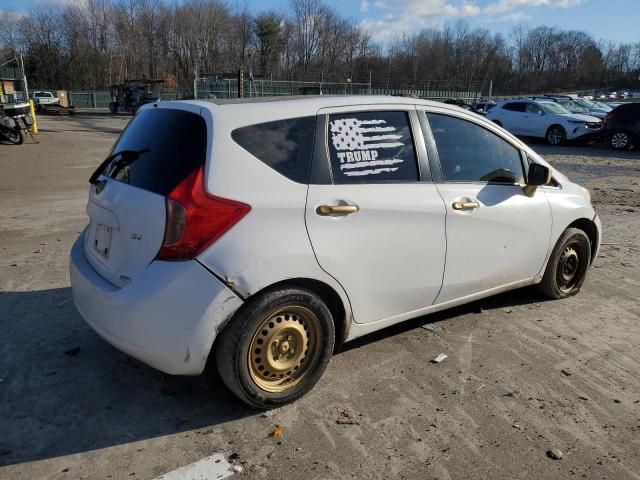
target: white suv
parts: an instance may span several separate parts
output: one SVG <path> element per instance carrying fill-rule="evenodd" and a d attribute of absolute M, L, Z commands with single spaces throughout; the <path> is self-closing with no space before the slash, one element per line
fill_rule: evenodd
<path fill-rule="evenodd" d="M 562 106 L 552 100 L 541 100 L 519 99 L 503 101 L 487 113 L 487 118 L 515 135 L 544 138 L 552 145 L 559 145 L 568 140 L 595 140 L 600 139 L 603 125 L 602 120 L 589 115 L 572 113 Z"/>
<path fill-rule="evenodd" d="M 170 374 L 199 375 L 208 363 L 216 365 L 223 382 L 245 402 L 259 408 L 289 403 L 307 392 L 322 374 L 334 349 L 344 342 L 396 323 L 519 287 L 537 284 L 553 299 L 578 293 L 599 247 L 601 226 L 586 190 L 566 178 L 515 137 L 476 114 L 444 104 L 399 97 L 324 97 L 259 101 L 213 101 L 163 102 L 143 107 L 126 128 L 105 161 L 92 176 L 87 211 L 91 221 L 71 250 L 71 280 L 76 307 L 89 324 L 111 344 L 148 364 Z"/>

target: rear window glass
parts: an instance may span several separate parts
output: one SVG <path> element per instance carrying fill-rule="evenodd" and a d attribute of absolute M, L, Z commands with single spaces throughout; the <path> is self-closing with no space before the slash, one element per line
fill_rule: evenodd
<path fill-rule="evenodd" d="M 300 183 L 307 183 L 309 175 L 315 130 L 315 117 L 310 116 L 256 124 L 236 129 L 231 134 L 234 141 L 239 145 L 264 163 L 291 180 Z"/>
<path fill-rule="evenodd" d="M 112 151 L 112 160 L 102 169 L 102 174 L 127 184 L 165 196 L 169 194 L 178 184 L 199 166 L 204 165 L 206 157 L 207 130 L 204 120 L 200 115 L 177 109 L 154 108 L 140 111 L 131 121 L 118 140 Z M 126 160 L 119 152 L 136 152 Z"/>

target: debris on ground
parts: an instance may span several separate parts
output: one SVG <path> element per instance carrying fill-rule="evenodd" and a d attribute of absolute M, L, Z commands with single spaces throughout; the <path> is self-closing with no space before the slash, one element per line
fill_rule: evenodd
<path fill-rule="evenodd" d="M 262 418 L 268 418 L 274 415 L 277 410 L 278 409 L 269 409 L 271 410 L 264 411 L 261 415 Z"/>
<path fill-rule="evenodd" d="M 64 354 L 70 356 L 74 356 L 74 357 L 78 355 L 80 351 L 80 347 L 75 347 L 65 351 Z"/>
<path fill-rule="evenodd" d="M 442 353 L 439 354 L 430 361 L 433 363 L 440 363 L 448 357 L 446 354 Z"/>
<path fill-rule="evenodd" d="M 232 476 L 235 472 L 240 473 L 236 468 L 231 466 L 221 453 L 215 453 L 215 454 L 180 468 L 156 477 L 154 480 L 174 480 L 199 479 L 220 480 Z"/>
<path fill-rule="evenodd" d="M 343 425 L 359 425 L 358 421 L 351 413 L 346 410 L 340 410 L 339 413 L 338 417 L 335 421 L 336 424 Z"/>
<path fill-rule="evenodd" d="M 588 399 L 588 398 L 584 396 L 580 396 L 578 397 L 580 400 L 587 401 Z"/>
<path fill-rule="evenodd" d="M 569 370 L 565 369 L 562 369 L 561 372 L 563 374 L 566 376 L 571 376 L 572 374 Z"/>
<path fill-rule="evenodd" d="M 521 429 L 521 427 L 518 423 L 514 423 L 512 426 L 512 427 L 517 429 Z"/>
<path fill-rule="evenodd" d="M 426 324 L 421 326 L 425 329 L 434 332 L 439 329 L 439 326 L 436 324 L 432 323 L 428 323 Z"/>
<path fill-rule="evenodd" d="M 278 426 L 272 431 L 271 436 L 277 439 L 280 439 L 284 431 L 284 428 Z"/>
<path fill-rule="evenodd" d="M 561 450 L 557 449 L 554 448 L 547 451 L 546 453 L 548 457 L 554 460 L 558 460 L 563 458 L 563 453 Z"/>
<path fill-rule="evenodd" d="M 234 467 L 233 465 L 233 471 L 236 473 L 242 473 L 244 469 L 243 468 L 243 467 L 239 465 L 235 465 Z"/>
<path fill-rule="evenodd" d="M 476 393 L 482 389 L 485 388 L 485 385 L 484 384 L 480 385 L 476 390 L 475 389 L 473 393 Z"/>

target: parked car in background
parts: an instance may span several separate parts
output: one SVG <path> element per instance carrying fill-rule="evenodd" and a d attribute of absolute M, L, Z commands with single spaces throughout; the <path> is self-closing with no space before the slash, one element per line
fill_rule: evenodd
<path fill-rule="evenodd" d="M 515 135 L 544 138 L 552 145 L 559 145 L 568 140 L 595 140 L 601 137 L 602 121 L 595 117 L 582 114 L 574 114 L 553 100 L 546 100 L 516 99 L 503 101 L 488 112 L 487 118 Z"/>
<path fill-rule="evenodd" d="M 42 106 L 51 105 L 58 105 L 60 102 L 59 98 L 50 91 L 35 91 L 31 96 L 34 102 L 36 110 L 41 110 Z"/>
<path fill-rule="evenodd" d="M 207 365 L 216 366 L 223 381 L 241 400 L 254 407 L 270 408 L 294 401 L 309 391 L 322 375 L 337 345 L 402 321 L 520 287 L 536 284 L 548 298 L 563 298 L 578 293 L 600 244 L 601 226 L 587 190 L 568 180 L 520 140 L 479 115 L 442 103 L 388 96 L 325 97 L 166 102 L 142 106 L 89 181 L 88 225 L 71 249 L 70 273 L 74 301 L 80 313 L 97 332 L 117 348 L 169 374 L 199 375 Z"/>
<path fill-rule="evenodd" d="M 497 105 L 497 102 L 491 101 L 482 101 L 478 102 L 476 102 L 473 106 L 476 113 L 478 113 L 482 115 L 486 115 L 488 112 L 490 110 Z"/>
<path fill-rule="evenodd" d="M 566 95 L 548 95 L 541 98 L 547 98 L 557 102 L 572 113 L 583 114 L 589 115 L 603 120 L 608 112 L 612 110 L 610 106 L 602 102 L 593 102 L 574 94 L 568 94 Z"/>
<path fill-rule="evenodd" d="M 607 114 L 605 118 L 603 135 L 609 145 L 614 149 L 621 150 L 631 148 L 640 144 L 640 103 L 625 103 L 620 105 Z"/>

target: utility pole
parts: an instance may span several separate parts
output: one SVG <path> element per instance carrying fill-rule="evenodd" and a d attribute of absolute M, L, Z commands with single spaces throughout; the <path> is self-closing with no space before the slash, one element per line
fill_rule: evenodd
<path fill-rule="evenodd" d="M 198 74 L 197 59 L 195 63 L 194 75 L 193 88 L 194 96 L 194 100 L 198 99 L 197 98 L 197 88 Z"/>
<path fill-rule="evenodd" d="M 29 98 L 27 81 L 25 72 L 24 67 L 23 53 L 20 53 L 20 65 L 22 73 L 23 86 L 24 90 L 25 101 Z"/>
<path fill-rule="evenodd" d="M 492 92 L 493 82 L 494 81 L 490 80 L 489 85 L 489 101 L 493 100 L 492 99 Z"/>

